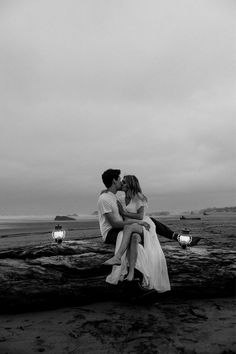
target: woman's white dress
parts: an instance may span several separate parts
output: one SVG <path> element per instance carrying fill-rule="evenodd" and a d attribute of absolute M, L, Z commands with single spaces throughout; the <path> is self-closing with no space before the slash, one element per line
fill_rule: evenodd
<path fill-rule="evenodd" d="M 149 222 L 150 228 L 148 232 L 143 226 L 144 240 L 144 245 L 138 244 L 138 253 L 135 268 L 143 274 L 142 286 L 148 289 L 154 289 L 160 292 L 164 292 L 170 290 L 170 285 L 167 267 L 166 260 L 156 233 L 155 225 L 148 216 L 144 216 L 143 221 Z M 121 266 L 113 266 L 111 274 L 107 275 L 106 281 L 112 284 L 116 284 L 120 281 L 123 281 L 128 272 L 128 260 L 125 252 L 121 260 Z M 137 198 L 131 201 L 125 208 L 129 212 L 136 213 L 140 206 L 146 207 L 146 203 Z M 116 253 L 120 245 L 123 235 L 123 230 L 118 235 L 115 250 Z"/>

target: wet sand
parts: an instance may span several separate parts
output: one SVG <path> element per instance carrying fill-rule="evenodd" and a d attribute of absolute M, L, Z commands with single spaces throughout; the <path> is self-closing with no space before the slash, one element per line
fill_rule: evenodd
<path fill-rule="evenodd" d="M 153 353 L 201 353 L 228 354 L 236 352 L 235 311 L 235 299 L 229 298 L 225 299 L 187 300 L 163 300 L 150 306 L 106 302 L 71 308 L 67 308 L 44 312 L 39 312 L 0 316 L 0 354 L 30 354 L 42 352 L 54 354 L 85 353 L 107 354 L 134 353 L 148 354 Z"/>

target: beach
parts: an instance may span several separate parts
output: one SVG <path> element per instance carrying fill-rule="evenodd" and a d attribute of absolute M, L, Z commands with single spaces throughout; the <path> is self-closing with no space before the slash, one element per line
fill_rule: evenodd
<path fill-rule="evenodd" d="M 174 299 L 146 306 L 110 302 L 93 304 L 89 305 L 43 312 L 37 312 L 20 314 L 2 315 L 0 327 L 1 332 L 0 339 L 0 354 L 29 354 L 42 352 L 55 354 L 86 353 L 114 354 L 119 353 L 166 353 L 215 353 L 235 353 L 235 313 L 231 310 L 235 309 L 235 299 L 216 299 L 175 301 Z"/>
<path fill-rule="evenodd" d="M 26 354 L 43 352 L 48 353 L 151 353 L 223 353 L 236 353 L 235 298 L 197 298 L 176 298 L 166 295 L 154 303 L 148 304 L 138 304 L 130 302 L 108 301 L 61 308 L 45 311 L 0 314 L 0 354 Z M 201 216 L 201 220 L 181 220 L 176 216 L 171 216 L 159 219 L 173 229 L 178 230 L 188 227 L 194 235 L 202 235 L 201 247 L 209 245 L 219 248 L 230 249 L 235 248 L 235 214 L 222 214 L 218 215 Z M 29 244 L 47 243 L 51 236 L 51 232 L 57 222 L 50 220 L 19 220 L 10 221 L 8 225 L 5 219 L 1 224 L 0 234 L 1 250 Z M 98 224 L 96 218 L 92 220 L 84 220 L 61 223 L 67 231 L 67 239 L 74 239 L 95 238 L 99 236 Z M 168 244 L 173 242 L 160 237 L 161 244 Z"/>

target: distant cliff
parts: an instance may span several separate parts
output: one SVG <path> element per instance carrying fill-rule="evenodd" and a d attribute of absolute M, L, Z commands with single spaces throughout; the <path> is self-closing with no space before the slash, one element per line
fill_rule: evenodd
<path fill-rule="evenodd" d="M 162 211 L 156 212 L 158 211 L 154 212 L 156 211 L 152 212 L 151 213 L 150 211 L 149 216 L 166 216 L 170 215 L 170 212 L 168 211 Z"/>
<path fill-rule="evenodd" d="M 72 220 L 76 220 L 76 218 L 69 216 L 56 216 L 54 220 L 57 221 L 65 221 Z"/>
<path fill-rule="evenodd" d="M 236 206 L 232 207 L 221 207 L 219 208 L 215 207 L 203 209 L 198 212 L 200 213 L 207 213 L 222 212 L 236 212 Z"/>

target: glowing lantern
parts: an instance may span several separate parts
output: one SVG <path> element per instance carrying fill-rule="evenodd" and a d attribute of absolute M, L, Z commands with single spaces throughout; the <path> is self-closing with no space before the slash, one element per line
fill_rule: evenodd
<path fill-rule="evenodd" d="M 61 243 L 62 243 L 63 239 L 64 239 L 66 234 L 65 230 L 63 230 L 61 225 L 56 225 L 54 231 L 52 233 L 52 238 L 56 241 L 54 242 Z"/>
<path fill-rule="evenodd" d="M 178 237 L 178 241 L 182 248 L 185 249 L 188 247 L 192 240 L 192 238 L 189 234 L 190 232 L 191 231 L 186 228 L 182 230 L 180 235 Z"/>

